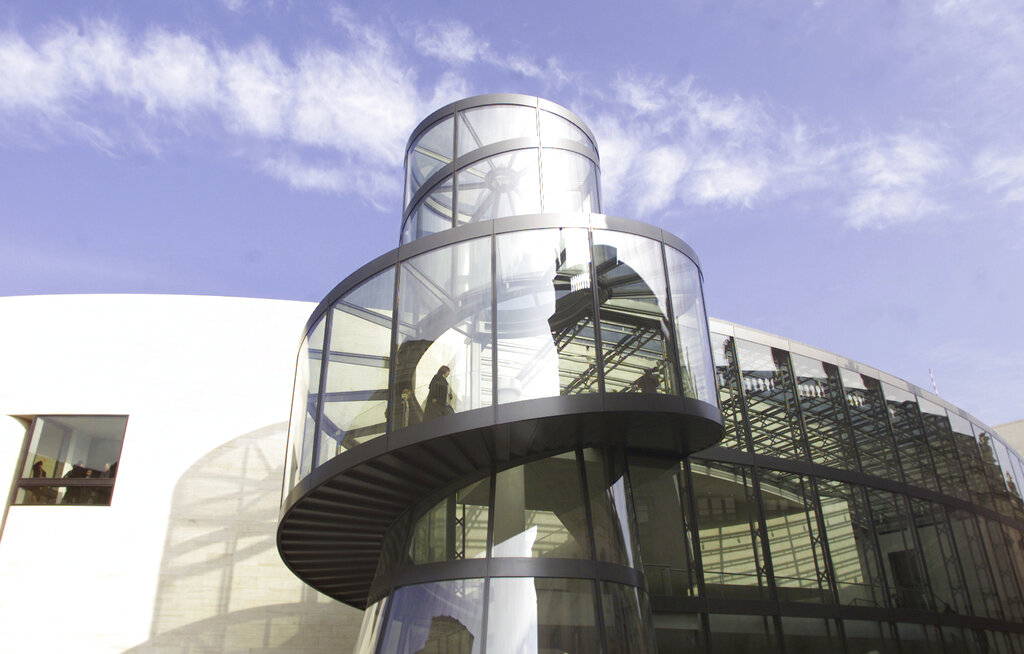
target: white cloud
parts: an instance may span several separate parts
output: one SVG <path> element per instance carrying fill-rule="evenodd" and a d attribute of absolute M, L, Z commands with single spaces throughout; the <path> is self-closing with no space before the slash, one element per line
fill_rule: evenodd
<path fill-rule="evenodd" d="M 1003 155 L 992 152 L 985 152 L 976 157 L 973 163 L 975 173 L 988 192 L 1001 194 L 1004 202 L 1009 203 L 1017 203 L 1024 202 L 1024 155 L 1015 154 L 1011 155 Z"/>
<path fill-rule="evenodd" d="M 939 176 L 951 163 L 940 144 L 912 135 L 898 135 L 883 139 L 870 141 L 854 148 L 850 173 L 853 189 L 850 201 L 846 208 L 847 224 L 855 228 L 881 228 L 918 221 L 944 209 L 934 198 Z"/>
<path fill-rule="evenodd" d="M 32 125 L 46 139 L 80 139 L 108 152 L 126 148 L 154 149 L 153 142 L 174 137 L 174 131 L 193 131 L 198 116 L 215 117 L 229 132 L 278 142 L 335 154 L 347 174 L 361 165 L 367 172 L 357 183 L 330 183 L 322 165 L 302 167 L 295 158 L 288 167 L 261 165 L 257 168 L 298 188 L 355 192 L 377 206 L 383 201 L 382 193 L 393 191 L 392 202 L 399 202 L 400 192 L 376 180 L 384 174 L 398 179 L 405 140 L 419 119 L 438 105 L 466 94 L 466 82 L 454 73 L 445 74 L 423 92 L 418 89 L 415 71 L 403 64 L 379 31 L 359 23 L 340 5 L 333 13 L 356 40 L 348 51 L 321 46 L 308 48 L 288 62 L 266 42 L 259 39 L 237 49 L 224 48 L 189 34 L 156 29 L 133 37 L 110 23 L 94 22 L 78 27 L 59 24 L 32 41 L 12 32 L 0 33 L 0 125 L 8 129 L 8 138 Z M 251 141 L 238 147 L 259 150 L 265 147 Z M 120 119 L 110 122 L 111 111 Z"/>
<path fill-rule="evenodd" d="M 389 208 L 388 198 L 400 192 L 400 183 L 394 175 L 354 165 L 311 164 L 292 155 L 265 159 L 259 166 L 262 171 L 274 178 L 288 183 L 291 188 L 302 191 L 315 191 L 338 194 L 356 192 L 360 193 L 378 210 L 385 210 Z"/>
<path fill-rule="evenodd" d="M 433 57 L 452 64 L 473 62 L 481 58 L 489 49 L 488 43 L 480 38 L 466 25 L 458 21 L 445 21 L 443 22 L 433 22 L 417 28 L 415 35 L 415 46 L 422 54 Z"/>

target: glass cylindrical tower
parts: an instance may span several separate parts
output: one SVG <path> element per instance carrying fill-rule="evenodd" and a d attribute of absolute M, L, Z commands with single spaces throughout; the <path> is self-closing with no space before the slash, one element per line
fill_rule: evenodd
<path fill-rule="evenodd" d="M 627 451 L 682 457 L 721 440 L 722 434 L 698 259 L 683 241 L 650 225 L 601 214 L 598 150 L 593 136 L 578 116 L 550 102 L 521 95 L 488 95 L 463 100 L 440 109 L 421 123 L 408 142 L 400 247 L 371 261 L 336 286 L 313 313 L 299 351 L 277 546 L 287 565 L 313 588 L 367 612 L 357 652 L 655 651 L 626 463 Z"/>

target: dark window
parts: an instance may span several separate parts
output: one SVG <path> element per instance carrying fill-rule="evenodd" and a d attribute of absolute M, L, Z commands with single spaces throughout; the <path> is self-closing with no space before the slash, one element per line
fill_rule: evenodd
<path fill-rule="evenodd" d="M 117 472 L 128 416 L 36 416 L 29 430 L 20 474 L 16 482 L 13 504 L 32 505 L 51 504 L 76 505 L 110 505 Z"/>

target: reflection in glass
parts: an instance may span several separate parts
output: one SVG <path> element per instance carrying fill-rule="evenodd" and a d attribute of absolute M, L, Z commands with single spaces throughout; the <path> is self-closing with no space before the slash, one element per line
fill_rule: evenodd
<path fill-rule="evenodd" d="M 316 434 L 315 422 L 318 409 L 318 401 L 325 332 L 325 318 L 321 317 L 314 328 L 309 332 L 307 349 L 308 353 L 308 377 L 305 419 L 302 431 L 302 442 L 299 472 L 300 478 L 309 474 L 312 470 L 313 456 L 313 447 Z"/>
<path fill-rule="evenodd" d="M 682 379 L 680 394 L 714 404 L 713 368 L 708 355 L 710 347 L 708 339 L 707 321 L 703 304 L 699 269 L 690 258 L 670 247 L 665 248 L 673 315 L 675 320 L 677 355 Z"/>
<path fill-rule="evenodd" d="M 1004 618 L 1020 621 L 1024 618 L 1024 607 L 1022 603 L 1021 591 L 1011 557 L 1011 549 L 1017 547 L 1017 543 L 1007 539 L 1007 534 L 1012 528 L 982 516 L 977 516 L 988 561 L 992 567 L 1000 601 L 1004 614 Z"/>
<path fill-rule="evenodd" d="M 453 117 L 447 117 L 426 131 L 417 141 L 410 150 L 406 164 L 407 182 L 405 201 L 407 205 L 416 192 L 430 176 L 452 161 L 453 149 L 453 135 L 454 121 Z"/>
<path fill-rule="evenodd" d="M 599 212 L 596 169 L 594 163 L 589 158 L 572 151 L 549 148 L 544 148 L 542 152 L 543 162 L 543 210 L 548 213 L 565 212 Z"/>
<path fill-rule="evenodd" d="M 484 107 L 470 109 L 459 112 L 458 141 L 458 152 L 460 156 L 487 145 L 509 139 L 524 137 L 536 137 L 538 126 L 537 110 L 533 107 L 513 105 L 492 105 Z"/>
<path fill-rule="evenodd" d="M 460 243 L 428 252 L 403 263 L 400 282 L 398 328 L 392 401 L 395 407 L 401 402 L 403 392 L 408 392 L 421 407 L 424 421 L 458 412 L 490 406 L 492 390 L 490 239 L 485 238 Z"/>
<path fill-rule="evenodd" d="M 706 589 L 709 597 L 753 599 L 766 599 L 768 594 L 766 574 L 763 565 L 762 533 L 757 516 L 757 499 L 753 490 L 751 469 L 746 466 L 715 462 L 694 460 L 691 464 L 693 491 L 697 509 L 697 523 Z"/>
<path fill-rule="evenodd" d="M 697 569 L 692 540 L 689 530 L 694 524 L 689 508 L 688 498 L 689 490 L 686 486 L 679 460 L 644 458 L 630 456 L 629 473 L 645 576 L 649 592 L 653 595 L 693 596 L 697 594 Z"/>
<path fill-rule="evenodd" d="M 916 397 L 911 393 L 884 382 L 882 385 L 897 450 L 906 482 L 932 490 L 939 491 L 934 464 L 929 447 L 924 434 Z"/>
<path fill-rule="evenodd" d="M 594 263 L 597 274 L 597 290 L 600 309 L 600 323 L 606 392 L 659 393 L 674 393 L 675 383 L 671 356 L 671 330 L 668 315 L 666 282 L 660 243 L 649 239 L 619 232 L 594 229 Z"/>
<path fill-rule="evenodd" d="M 118 468 L 128 417 L 124 416 L 71 416 L 37 416 L 32 423 L 29 447 L 20 479 L 33 482 L 17 490 L 14 504 L 109 505 Z M 88 485 L 84 482 L 98 482 Z"/>
<path fill-rule="evenodd" d="M 637 540 L 629 515 L 626 482 L 622 452 L 586 448 L 582 453 L 592 518 L 595 547 L 597 559 L 630 566 L 638 561 Z"/>
<path fill-rule="evenodd" d="M 869 502 L 888 586 L 892 593 L 892 603 L 897 608 L 935 610 L 930 601 L 930 592 L 924 566 L 913 528 L 913 520 L 907 509 L 904 496 L 873 488 L 867 490 Z"/>
<path fill-rule="evenodd" d="M 953 438 L 958 456 L 963 469 L 971 500 L 975 503 L 991 509 L 995 508 L 993 493 L 986 476 L 987 472 L 983 461 L 978 443 L 974 436 L 970 422 L 964 418 L 954 413 L 948 413 Z"/>
<path fill-rule="evenodd" d="M 586 229 L 552 229 L 503 234 L 497 237 L 497 277 L 496 281 L 498 340 L 498 395 L 500 403 L 585 392 L 596 392 L 598 387 L 590 269 L 590 250 Z"/>
<path fill-rule="evenodd" d="M 806 456 L 801 441 L 799 422 L 793 390 L 788 352 L 756 343 L 736 339 L 736 346 L 750 424 L 750 432 L 755 454 L 759 454 L 797 460 L 805 460 Z"/>
<path fill-rule="evenodd" d="M 956 550 L 953 543 L 954 537 L 943 506 L 912 497 L 910 500 L 917 536 L 926 570 L 930 589 L 930 604 L 935 610 L 968 614 L 970 608 Z"/>
<path fill-rule="evenodd" d="M 414 565 L 449 560 L 481 558 L 486 554 L 487 533 L 490 499 L 490 479 L 486 478 L 473 483 L 444 499 L 419 518 L 413 527 L 409 553 L 410 560 Z"/>
<path fill-rule="evenodd" d="M 484 599 L 484 583 L 481 578 L 429 583 L 403 587 L 395 591 L 380 649 L 380 654 L 417 654 L 427 652 L 442 654 L 477 654 L 482 651 L 482 618 Z"/>
<path fill-rule="evenodd" d="M 542 140 L 547 144 L 551 144 L 557 139 L 569 140 L 582 145 L 592 152 L 596 151 L 593 143 L 583 130 L 567 119 L 551 112 L 540 110 L 540 127 Z"/>
<path fill-rule="evenodd" d="M 781 651 L 776 628 L 772 616 L 709 614 L 709 637 L 711 654 L 735 654 L 741 652 L 745 654 L 773 654 Z"/>
<path fill-rule="evenodd" d="M 379 634 L 381 623 L 386 612 L 387 603 L 387 599 L 383 599 L 367 607 L 365 611 L 361 628 L 352 654 L 374 654 Z"/>
<path fill-rule="evenodd" d="M 586 512 L 576 456 L 573 451 L 518 466 L 500 472 L 496 475 L 492 557 L 506 557 L 591 558 L 590 541 L 588 537 Z"/>
<path fill-rule="evenodd" d="M 843 646 L 835 621 L 826 619 L 782 616 L 781 620 L 784 646 L 786 654 L 818 654 L 836 649 L 841 650 Z"/>
<path fill-rule="evenodd" d="M 736 359 L 736 345 L 733 337 L 713 332 L 711 336 L 712 353 L 718 389 L 718 397 L 721 411 L 723 415 L 724 435 L 718 446 L 746 452 L 745 423 L 743 412 L 743 398 L 740 388 L 740 377 Z"/>
<path fill-rule="evenodd" d="M 933 654 L 942 648 L 937 626 L 908 623 L 896 623 L 900 644 L 900 651 L 904 654 Z"/>
<path fill-rule="evenodd" d="M 321 465 L 343 451 L 384 434 L 386 430 L 391 332 L 394 296 L 394 269 L 390 268 L 352 290 L 333 305 L 329 343 L 328 364 L 322 397 L 323 413 L 321 418 L 317 465 Z M 417 421 L 415 407 L 409 406 L 404 414 L 393 417 L 408 422 Z"/>
<path fill-rule="evenodd" d="M 489 652 L 514 652 L 518 654 L 539 654 L 553 652 L 568 654 L 590 654 L 602 652 L 602 640 L 598 629 L 595 611 L 594 582 L 590 580 L 527 578 L 493 578 L 491 582 L 488 612 L 487 648 Z"/>
<path fill-rule="evenodd" d="M 796 354 L 791 354 L 793 368 L 801 412 L 804 422 L 809 451 L 813 462 L 844 469 L 857 470 L 857 455 L 845 416 L 839 371 L 836 366 Z"/>
<path fill-rule="evenodd" d="M 936 476 L 943 493 L 962 499 L 968 499 L 967 485 L 958 458 L 950 421 L 944 408 L 918 396 L 918 404 L 924 426 L 926 441 L 930 449 L 935 467 Z"/>
<path fill-rule="evenodd" d="M 861 487 L 835 480 L 818 479 L 817 483 L 822 514 L 827 534 L 827 540 L 837 587 L 840 603 L 857 606 L 888 606 L 887 595 L 879 554 L 872 527 L 871 516 Z"/>
<path fill-rule="evenodd" d="M 309 404 L 308 392 L 310 381 L 309 351 L 308 336 L 304 336 L 296 360 L 296 367 L 286 449 L 284 495 L 300 480 L 299 471 L 303 441 L 303 432 L 308 413 L 315 414 L 316 409 L 315 394 L 313 405 Z"/>
<path fill-rule="evenodd" d="M 409 216 L 402 237 L 402 243 L 407 243 L 418 238 L 446 230 L 452 228 L 453 210 L 453 178 L 449 177 L 436 185 L 429 195 L 423 198 Z"/>
<path fill-rule="evenodd" d="M 654 653 L 657 649 L 650 630 L 644 618 L 650 611 L 645 593 L 638 588 L 615 583 L 600 582 L 604 627 L 605 625 L 605 650 L 607 654 L 632 654 L 640 652 Z"/>
<path fill-rule="evenodd" d="M 884 401 L 882 397 L 880 383 L 874 379 L 844 368 L 839 370 L 846 395 L 846 407 L 852 425 L 861 467 L 864 473 L 873 475 L 896 481 L 901 481 L 900 474 L 893 443 L 889 430 Z"/>
<path fill-rule="evenodd" d="M 510 216 L 540 213 L 540 198 L 538 150 L 534 148 L 503 153 L 474 163 L 459 171 L 457 175 L 458 211 L 457 224 L 473 223 Z"/>
<path fill-rule="evenodd" d="M 898 654 L 899 650 L 888 623 L 854 620 L 844 620 L 843 625 L 846 647 L 849 654 Z"/>
<path fill-rule="evenodd" d="M 992 438 L 991 445 L 995 452 L 999 468 L 999 481 L 995 477 L 996 472 L 993 468 L 991 483 L 997 488 L 997 498 L 1002 498 L 1002 501 L 997 500 L 1002 512 L 1009 513 L 1007 505 L 1018 518 L 1024 518 L 1024 502 L 1021 495 L 1021 487 L 1022 481 L 1018 476 L 1016 468 L 1013 464 L 1017 457 L 1000 439 Z"/>
<path fill-rule="evenodd" d="M 820 533 L 813 501 L 814 494 L 807 478 L 800 475 L 762 468 L 760 472 L 760 494 L 776 587 L 780 601 L 823 603 L 831 602 L 832 598 L 822 543 L 824 539 Z"/>

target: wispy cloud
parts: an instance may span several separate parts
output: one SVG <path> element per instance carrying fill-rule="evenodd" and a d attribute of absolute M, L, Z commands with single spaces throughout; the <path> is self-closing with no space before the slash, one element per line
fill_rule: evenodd
<path fill-rule="evenodd" d="M 976 176 L 987 192 L 1001 195 L 1003 201 L 1007 203 L 1019 203 L 1024 202 L 1024 155 L 1016 154 L 999 154 L 990 151 L 981 154 L 975 158 L 973 165 Z"/>
<path fill-rule="evenodd" d="M 935 199 L 935 191 L 938 186 L 938 177 L 951 164 L 941 145 L 927 139 L 911 135 L 899 135 L 861 144 L 853 149 L 851 173 L 853 192 L 845 211 L 848 224 L 855 228 L 881 228 L 918 221 L 943 209 L 942 205 Z"/>
<path fill-rule="evenodd" d="M 98 113 L 120 112 L 126 125 L 147 124 L 150 132 L 170 127 L 184 131 L 195 129 L 194 117 L 203 115 L 215 118 L 232 134 L 272 140 L 334 154 L 350 179 L 366 174 L 398 176 L 404 144 L 410 128 L 440 100 L 445 101 L 465 90 L 465 83 L 455 74 L 444 75 L 424 94 L 418 89 L 415 71 L 404 65 L 383 34 L 348 17 L 346 28 L 353 36 L 354 46 L 344 51 L 320 46 L 300 51 L 290 62 L 266 42 L 259 39 L 233 50 L 189 34 L 155 29 L 133 37 L 109 22 L 93 22 L 81 26 L 57 25 L 34 40 L 15 33 L 0 33 L 0 119 L 34 125 L 45 134 L 84 139 L 109 152 L 119 146 L 132 149 L 136 137 L 146 129 L 125 129 L 118 135 L 105 130 L 109 121 L 93 120 Z M 280 167 L 261 165 L 257 167 L 298 187 L 358 192 L 375 205 L 381 203 L 378 184 L 333 185 L 324 181 L 296 183 L 295 179 L 316 179 L 310 175 L 283 175 Z M 142 148 L 151 137 L 141 139 Z"/>

